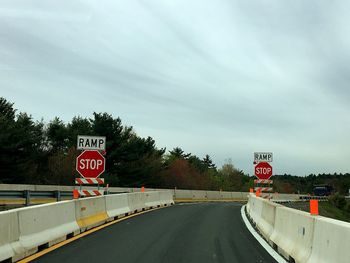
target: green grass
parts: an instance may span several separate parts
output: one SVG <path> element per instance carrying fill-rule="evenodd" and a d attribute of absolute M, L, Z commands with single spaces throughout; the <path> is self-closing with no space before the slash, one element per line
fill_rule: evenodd
<path fill-rule="evenodd" d="M 347 200 L 347 205 L 345 205 L 343 209 L 340 209 L 333 204 L 332 202 L 328 201 L 319 201 L 319 215 L 322 216 L 339 220 L 343 221 L 350 222 L 350 200 Z M 309 213 L 310 209 L 309 204 L 309 202 L 292 202 L 294 203 L 284 204 L 284 205 L 291 208 L 300 210 Z"/>
<path fill-rule="evenodd" d="M 350 211 L 347 211 L 345 205 L 344 209 L 341 209 L 335 206 L 329 202 L 319 202 L 319 214 L 322 216 L 328 217 L 339 220 L 344 221 L 350 222 Z M 350 204 L 350 201 L 347 201 L 349 207 Z"/>

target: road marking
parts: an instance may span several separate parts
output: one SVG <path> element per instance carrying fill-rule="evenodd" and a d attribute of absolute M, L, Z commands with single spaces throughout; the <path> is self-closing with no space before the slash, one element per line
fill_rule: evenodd
<path fill-rule="evenodd" d="M 251 225 L 247 217 L 246 218 L 245 209 L 246 205 L 243 205 L 241 209 L 241 215 L 244 222 L 246 226 L 251 233 L 264 249 L 279 263 L 288 263 L 285 259 L 274 250 L 257 232 Z"/>
<path fill-rule="evenodd" d="M 163 207 L 162 207 L 151 209 L 141 212 L 126 216 L 121 218 L 102 225 L 89 230 L 75 236 L 59 243 L 48 248 L 44 250 L 30 256 L 19 261 L 17 262 L 20 263 L 26 263 L 36 259 L 46 254 L 63 246 L 83 237 L 93 233 L 109 226 L 117 223 L 130 218 L 146 213 L 164 208 L 171 207 L 169 206 L 165 206 Z"/>

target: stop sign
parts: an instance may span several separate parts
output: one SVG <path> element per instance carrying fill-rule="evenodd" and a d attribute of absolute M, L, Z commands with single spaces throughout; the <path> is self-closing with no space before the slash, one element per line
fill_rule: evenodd
<path fill-rule="evenodd" d="M 79 155 L 76 160 L 76 169 L 82 177 L 87 178 L 96 178 L 100 176 L 105 170 L 105 159 L 104 157 L 99 151 L 95 150 L 86 150 Z"/>
<path fill-rule="evenodd" d="M 255 167 L 255 174 L 259 179 L 264 180 L 269 179 L 272 175 L 272 167 L 269 163 L 265 162 L 259 162 Z"/>

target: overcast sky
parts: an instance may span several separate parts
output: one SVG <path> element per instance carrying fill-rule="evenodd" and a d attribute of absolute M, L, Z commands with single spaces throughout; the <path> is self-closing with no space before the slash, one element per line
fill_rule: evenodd
<path fill-rule="evenodd" d="M 67 122 L 77 115 L 90 117 L 94 111 L 105 112 L 121 117 L 124 124 L 133 126 L 139 135 L 154 137 L 158 147 L 165 147 L 169 150 L 177 146 L 200 157 L 209 154 L 220 167 L 230 157 L 234 165 L 248 173 L 253 174 L 253 151 L 270 151 L 274 153 L 274 173 L 302 175 L 326 172 L 350 172 L 350 1 L 272 0 L 268 1 L 248 0 L 103 0 L 1 0 L 0 11 L 0 95 L 15 103 L 15 107 L 31 114 L 36 121 L 42 118 L 47 122 L 57 116 Z"/>

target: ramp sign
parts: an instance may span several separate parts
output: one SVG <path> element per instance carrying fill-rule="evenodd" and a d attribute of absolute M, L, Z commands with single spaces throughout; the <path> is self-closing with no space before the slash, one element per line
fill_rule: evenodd
<path fill-rule="evenodd" d="M 105 151 L 106 149 L 106 137 L 94 136 L 92 136 L 78 135 L 77 144 L 77 149 L 80 150 L 92 150 Z"/>
<path fill-rule="evenodd" d="M 254 155 L 254 164 L 256 164 L 262 162 L 272 162 L 273 160 L 273 153 L 271 152 L 255 152 Z"/>

